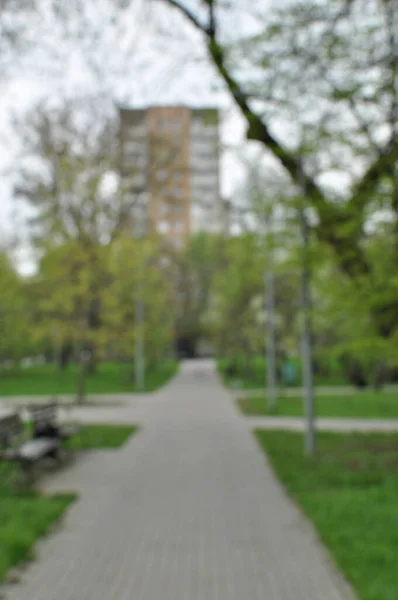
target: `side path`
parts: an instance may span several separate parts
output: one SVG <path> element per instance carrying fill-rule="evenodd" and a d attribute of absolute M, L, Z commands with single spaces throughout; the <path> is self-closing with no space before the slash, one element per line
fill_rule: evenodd
<path fill-rule="evenodd" d="M 333 568 L 310 527 L 284 494 L 273 476 L 243 419 L 238 415 L 229 396 L 218 383 L 211 364 L 205 363 L 199 368 L 185 364 L 179 375 L 145 412 L 143 430 L 120 451 L 89 458 L 68 475 L 59 487 L 78 486 L 82 497 L 71 510 L 62 530 L 41 545 L 38 561 L 24 574 L 22 582 L 6 591 L 8 600 L 148 600 L 353 600 L 351 592 Z"/>

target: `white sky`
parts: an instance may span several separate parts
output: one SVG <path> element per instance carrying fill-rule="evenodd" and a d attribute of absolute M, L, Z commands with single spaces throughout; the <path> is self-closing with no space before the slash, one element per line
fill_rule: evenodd
<path fill-rule="evenodd" d="M 170 24 L 169 18 L 175 18 L 169 11 L 157 12 L 155 21 L 142 22 L 142 12 L 128 14 L 129 26 L 124 22 L 116 27 L 112 21 L 112 11 L 106 10 L 109 0 L 96 0 L 105 10 L 93 19 L 88 15 L 90 27 L 86 27 L 83 38 L 74 33 L 61 43 L 59 36 L 64 33 L 56 30 L 51 22 L 40 25 L 34 36 L 39 42 L 33 42 L 30 54 L 21 60 L 20 73 L 2 85 L 0 101 L 0 238 L 23 230 L 22 223 L 26 213 L 13 199 L 10 191 L 12 182 L 7 172 L 11 166 L 15 168 L 19 142 L 10 129 L 11 114 L 22 114 L 41 98 L 73 97 L 95 92 L 104 94 L 116 102 L 133 106 L 149 104 L 179 104 L 217 106 L 222 112 L 222 142 L 226 149 L 221 159 L 222 196 L 229 196 L 244 175 L 234 151 L 226 148 L 235 147 L 241 149 L 244 144 L 244 121 L 231 105 L 227 94 L 222 91 L 211 69 L 203 59 L 203 51 L 196 33 L 186 27 L 180 19 L 176 18 L 177 36 L 170 37 L 169 30 L 158 34 L 164 18 Z M 20 254 L 22 270 L 30 269 L 29 251 L 25 247 Z M 71 24 L 78 23 L 74 18 L 71 10 Z M 136 0 L 137 7 L 142 0 Z"/>
<path fill-rule="evenodd" d="M 205 58 L 205 52 L 198 33 L 173 11 L 161 8 L 156 0 L 130 0 L 131 6 L 119 19 L 115 15 L 114 6 L 117 0 L 69 0 L 63 5 L 65 12 L 65 20 L 62 26 L 54 21 L 49 11 L 45 19 L 37 19 L 24 35 L 30 43 L 30 51 L 18 60 L 18 68 L 7 69 L 8 81 L 0 85 L 0 245 L 3 238 L 16 232 L 24 234 L 23 221 L 27 213 L 13 200 L 10 192 L 11 180 L 7 171 L 16 165 L 19 140 L 15 138 L 10 128 L 10 117 L 12 113 L 20 114 L 40 100 L 80 97 L 87 95 L 100 94 L 117 103 L 133 106 L 156 104 L 179 104 L 216 106 L 221 110 L 222 120 L 221 136 L 224 147 L 221 166 L 222 196 L 229 197 L 245 175 L 237 154 L 247 155 L 250 145 L 245 142 L 244 135 L 245 125 L 237 110 L 231 107 L 231 101 Z M 225 26 L 224 37 L 228 43 L 234 35 L 249 35 L 258 29 L 257 20 L 248 16 L 245 20 L 240 17 L 252 9 L 260 9 L 263 18 L 270 0 L 234 0 L 223 22 Z M 331 187 L 344 189 L 348 183 L 332 173 L 329 177 Z M 23 270 L 30 268 L 29 250 L 24 246 L 21 259 Z M 277 134 L 290 138 L 284 126 L 280 125 Z M 52 0 L 36 0 L 44 7 L 50 6 Z M 187 5 L 199 6 L 199 0 L 186 0 Z M 239 7 L 245 6 L 245 13 L 236 12 Z M 0 52 L 0 77 L 2 73 L 2 56 Z M 265 165 L 274 163 L 267 158 Z"/>

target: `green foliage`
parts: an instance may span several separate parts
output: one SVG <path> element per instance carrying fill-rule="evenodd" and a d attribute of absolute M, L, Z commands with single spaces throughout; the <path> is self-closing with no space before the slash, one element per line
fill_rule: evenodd
<path fill-rule="evenodd" d="M 366 375 L 368 384 L 391 379 L 390 374 L 398 364 L 396 345 L 398 334 L 398 322 L 395 318 L 395 308 L 398 289 L 394 269 L 395 236 L 392 225 L 376 228 L 368 240 L 365 248 L 367 259 L 372 268 L 371 275 L 350 279 L 337 271 L 332 257 L 328 253 L 324 254 L 323 264 L 318 264 L 313 270 L 314 316 L 314 329 L 318 355 L 325 360 L 339 360 L 346 368 L 347 376 L 351 364 L 356 363 Z"/>
<path fill-rule="evenodd" d="M 91 341 L 98 332 L 96 327 L 92 326 L 92 310 L 95 302 L 101 303 L 107 274 L 105 261 L 106 253 L 106 248 L 99 246 L 83 245 L 76 241 L 72 241 L 67 244 L 49 248 L 41 261 L 39 273 L 33 281 L 38 319 L 36 321 L 35 334 L 43 340 L 51 338 L 60 345 L 67 340 L 75 344 Z"/>
<path fill-rule="evenodd" d="M 163 250 L 156 239 L 132 240 L 132 199 L 121 187 L 116 119 L 105 110 L 100 101 L 87 100 L 68 102 L 59 109 L 40 106 L 31 112 L 18 130 L 24 140 L 22 155 L 18 165 L 16 194 L 22 196 L 34 207 L 36 215 L 31 231 L 41 257 L 38 273 L 23 285 L 28 295 L 29 321 L 24 330 L 33 341 L 32 355 L 42 353 L 66 365 L 73 357 L 81 361 L 82 349 L 90 353 L 89 369 L 93 370 L 101 358 L 131 358 L 137 333 L 134 318 L 134 302 L 139 294 L 145 306 L 145 346 L 148 372 L 170 354 L 174 325 L 173 313 L 170 309 L 172 289 L 169 271 L 160 264 Z M 79 387 L 83 388 L 84 368 L 82 364 Z M 25 344 L 25 356 L 29 353 Z"/>
<path fill-rule="evenodd" d="M 194 235 L 189 239 L 184 252 L 173 257 L 173 271 L 175 279 L 175 308 L 174 312 L 177 337 L 188 339 L 196 346 L 200 338 L 211 336 L 212 323 L 211 316 L 214 300 L 214 285 L 223 269 L 223 261 L 224 239 L 220 236 L 203 232 Z"/>
<path fill-rule="evenodd" d="M 318 458 L 314 461 L 303 458 L 303 435 L 293 433 L 256 431 L 256 436 L 261 446 L 267 454 L 275 471 L 290 493 L 314 524 L 320 536 L 331 552 L 339 567 L 354 587 L 361 600 L 395 600 L 397 586 L 396 551 L 398 540 L 398 514 L 396 510 L 396 500 L 398 492 L 398 477 L 396 467 L 396 458 L 398 446 L 398 436 L 381 434 L 361 435 L 319 434 Z"/>
<path fill-rule="evenodd" d="M 398 145 L 395 131 L 397 94 L 396 85 L 396 61 L 390 59 L 397 54 L 397 13 L 395 0 L 359 2 L 305 0 L 272 4 L 262 20 L 256 15 L 258 29 L 253 36 L 242 35 L 238 28 L 228 46 L 223 46 L 219 34 L 200 25 L 202 16 L 176 2 L 171 3 L 207 35 L 211 58 L 230 94 L 246 120 L 248 138 L 254 140 L 279 163 L 285 172 L 284 191 L 280 190 L 279 197 L 296 193 L 298 187 L 305 195 L 306 206 L 311 207 L 318 240 L 333 251 L 335 267 L 356 286 L 360 278 L 366 278 L 370 291 L 378 277 L 378 269 L 368 252 L 368 239 L 377 219 L 387 213 L 393 229 L 393 265 L 397 265 L 397 161 Z M 351 371 L 366 370 L 369 360 L 374 362 L 372 337 L 394 338 L 398 320 L 398 305 L 388 293 L 385 297 L 380 287 L 376 297 L 367 306 L 371 326 L 367 342 L 364 346 L 365 362 L 356 355 Z M 391 356 L 396 344 L 383 348 L 377 347 L 377 355 Z M 251 7 L 246 5 L 236 9 L 243 19 L 250 13 Z M 287 124 L 275 134 L 277 122 Z M 222 344 L 226 347 L 232 345 L 229 339 Z M 269 198 L 275 198 L 271 190 Z"/>
<path fill-rule="evenodd" d="M 1 291 L 0 296 L 0 361 L 5 360 L 19 360 L 30 345 L 29 341 L 26 337 L 26 329 L 28 322 L 27 314 L 28 308 L 27 298 L 21 281 L 17 274 L 12 267 L 9 260 L 5 254 L 0 254 L 0 287 Z"/>
<path fill-rule="evenodd" d="M 225 384 L 229 387 L 238 385 L 246 389 L 260 389 L 265 387 L 266 381 L 266 358 L 259 356 L 246 356 L 238 356 L 231 358 L 218 359 L 217 366 Z"/>
<path fill-rule="evenodd" d="M 135 301 L 139 299 L 143 300 L 145 317 L 144 322 L 145 351 L 148 368 L 166 357 L 169 353 L 174 332 L 174 316 L 171 308 L 173 299 L 172 277 L 169 269 L 161 265 L 161 251 L 156 240 L 135 240 L 129 237 L 124 236 L 117 239 L 108 250 L 107 265 L 109 278 L 107 287 L 103 294 L 102 315 L 102 324 L 103 348 L 110 344 L 114 352 L 121 356 L 130 356 L 136 337 L 134 309 Z"/>
<path fill-rule="evenodd" d="M 264 346 L 264 337 L 262 333 L 262 326 L 264 322 L 263 309 L 263 286 L 264 256 L 257 236 L 249 234 L 229 239 L 226 243 L 224 254 L 224 268 L 217 276 L 214 282 L 213 298 L 208 318 L 211 325 L 211 331 L 216 350 L 219 355 L 228 357 L 244 352 L 249 355 L 258 354 Z"/>
<path fill-rule="evenodd" d="M 245 389 L 261 389 L 265 387 L 267 378 L 266 358 L 262 356 L 242 355 L 237 355 L 232 357 L 218 359 L 217 364 L 218 369 L 224 381 L 227 386 L 234 386 L 239 385 Z M 281 387 L 293 387 L 301 385 L 302 365 L 300 358 L 290 358 L 287 359 L 279 358 L 277 362 L 277 370 L 278 380 Z M 324 362 L 321 369 L 315 369 L 315 375 L 314 377 L 315 385 L 322 386 L 333 386 L 348 385 L 348 380 L 341 365 L 328 359 Z M 288 364 L 293 368 L 294 380 L 290 382 L 286 381 L 283 374 L 284 366 Z"/>

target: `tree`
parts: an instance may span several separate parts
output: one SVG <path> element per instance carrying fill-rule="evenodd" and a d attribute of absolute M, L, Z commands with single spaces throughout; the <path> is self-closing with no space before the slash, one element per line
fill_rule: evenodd
<path fill-rule="evenodd" d="M 5 253 L 0 253 L 0 286 L 1 290 L 0 299 L 0 361 L 18 361 L 29 353 L 32 348 L 32 344 L 27 336 L 28 326 L 28 309 L 27 298 L 24 290 L 23 283 L 18 275 L 13 268 L 8 257 Z"/>
<path fill-rule="evenodd" d="M 89 103 L 76 102 L 56 109 L 42 109 L 31 112 L 28 117 L 29 125 L 25 120 L 18 125 L 23 131 L 24 143 L 23 154 L 17 174 L 19 181 L 15 189 L 16 195 L 30 205 L 34 212 L 30 223 L 33 240 L 40 254 L 51 255 L 59 246 L 61 254 L 69 248 L 86 263 L 85 268 L 90 275 L 90 307 L 86 306 L 86 325 L 93 334 L 99 326 L 101 303 L 99 298 L 104 275 L 98 261 L 104 246 L 111 244 L 119 235 L 132 228 L 133 209 L 139 195 L 125 195 L 118 171 L 118 161 L 117 122 L 114 114 L 107 112 L 106 107 L 93 101 Z M 71 339 L 64 336 L 64 347 L 60 354 L 64 366 L 68 363 L 72 350 Z M 95 349 L 92 343 L 90 369 L 95 370 Z M 64 284 L 71 280 L 68 272 Z M 98 269 L 98 277 L 93 275 Z"/>
<path fill-rule="evenodd" d="M 158 361 L 169 355 L 174 333 L 174 323 L 172 305 L 174 292 L 170 273 L 161 260 L 163 255 L 161 247 L 156 239 L 137 240 L 123 235 L 112 243 L 108 250 L 108 270 L 110 278 L 104 296 L 102 311 L 102 325 L 103 347 L 119 358 L 131 360 L 137 333 L 137 326 L 134 313 L 134 302 L 138 292 L 143 302 L 145 314 L 143 328 L 145 351 L 146 370 L 150 371 Z"/>
<path fill-rule="evenodd" d="M 3 84 L 7 77 L 14 77 L 20 66 L 17 60 L 23 57 L 31 49 L 33 40 L 30 34 L 30 27 L 35 20 L 36 14 L 36 8 L 34 0 L 29 1 L 23 0 L 0 0 L 0 68 Z"/>
<path fill-rule="evenodd" d="M 35 298 L 35 323 L 36 335 L 44 343 L 56 345 L 58 352 L 58 362 L 61 367 L 65 367 L 73 355 L 79 365 L 78 395 L 81 400 L 84 396 L 84 377 L 88 366 L 95 368 L 97 353 L 100 347 L 101 321 L 101 309 L 105 289 L 108 282 L 106 267 L 106 247 L 98 245 L 87 248 L 75 241 L 48 249 L 40 262 L 39 272 L 32 283 L 32 292 Z"/>
<path fill-rule="evenodd" d="M 250 234 L 228 239 L 225 255 L 225 262 L 223 270 L 218 273 L 215 280 L 208 318 L 211 324 L 212 335 L 218 355 L 228 357 L 235 357 L 244 354 L 249 358 L 254 355 L 264 354 L 264 317 L 263 312 L 264 268 L 265 262 L 258 236 Z"/>
<path fill-rule="evenodd" d="M 208 325 L 206 317 L 212 295 L 213 286 L 223 264 L 223 251 L 224 242 L 221 236 L 202 232 L 192 236 L 183 252 L 174 254 L 172 260 L 176 294 L 176 336 L 183 353 L 193 357 L 197 355 L 199 341 L 209 337 Z"/>
<path fill-rule="evenodd" d="M 197 11 L 179 0 L 160 0 L 180 12 L 202 35 L 211 61 L 247 123 L 247 139 L 259 142 L 282 166 L 316 212 L 318 238 L 332 247 L 341 271 L 351 279 L 371 276 L 372 267 L 363 248 L 365 225 L 369 217 L 369 210 L 376 198 L 382 198 L 394 221 L 398 223 L 397 181 L 396 164 L 398 153 L 398 83 L 398 8 L 394 0 L 348 1 L 290 3 L 267 13 L 263 30 L 240 45 L 252 59 L 245 72 L 251 74 L 251 67 L 258 67 L 263 83 L 244 80 L 232 60 L 237 44 L 232 44 L 232 51 L 224 41 L 225 35 L 223 24 L 229 4 L 218 0 L 196 1 Z M 398 317 L 398 303 L 386 304 L 385 299 L 380 299 L 380 304 L 372 307 L 372 318 L 381 335 L 390 336 Z M 334 173 L 336 161 L 349 178 L 349 184 L 339 196 L 322 181 L 322 175 Z M 303 137 L 298 139 L 294 149 L 290 139 L 300 114 L 306 120 L 300 124 Z M 243 3 L 242 14 L 248 9 Z M 340 157 L 345 157 L 344 169 Z"/>
<path fill-rule="evenodd" d="M 102 272 L 97 259 L 105 247 L 109 247 L 109 252 L 113 252 L 117 241 L 135 233 L 135 227 L 142 194 L 145 190 L 145 173 L 140 173 L 144 183 L 140 189 L 129 189 L 131 179 L 140 171 L 138 166 L 122 164 L 119 131 L 119 124 L 113 109 L 109 110 L 109 105 L 86 100 L 81 102 L 68 103 L 64 106 L 33 111 L 17 127 L 24 139 L 23 155 L 17 168 L 18 182 L 15 189 L 17 197 L 28 203 L 35 213 L 30 222 L 32 236 L 39 253 L 50 254 L 57 248 L 72 248 L 85 257 L 87 271 L 90 275 L 90 305 L 87 309 L 87 326 L 96 340 L 96 330 L 100 327 L 102 316 L 101 301 L 102 285 L 109 275 Z M 167 147 L 157 154 L 166 167 L 172 161 L 175 149 Z M 71 354 L 72 346 L 70 338 L 64 338 L 64 347 L 61 352 L 62 362 L 65 366 Z M 90 369 L 95 370 L 95 348 L 93 343 L 90 348 L 91 356 Z"/>
<path fill-rule="evenodd" d="M 34 239 L 38 244 L 42 239 L 55 243 L 62 243 L 77 239 L 82 244 L 108 243 L 131 224 L 130 216 L 137 197 L 126 196 L 123 192 L 118 171 L 119 148 L 117 138 L 118 125 L 115 113 L 109 113 L 109 106 L 98 104 L 92 99 L 87 98 L 54 109 L 50 106 L 33 109 L 16 127 L 23 141 L 23 149 L 16 173 L 18 180 L 15 190 L 16 196 L 27 202 L 34 209 L 34 217 L 31 221 Z"/>
<path fill-rule="evenodd" d="M 336 270 L 331 256 L 327 249 L 318 247 L 318 267 L 314 272 L 314 315 L 316 352 L 321 364 L 327 362 L 337 363 L 349 381 L 361 388 L 371 384 L 378 388 L 384 383 L 396 380 L 398 360 L 396 346 L 398 322 L 388 337 L 381 336 L 372 319 L 372 314 L 375 305 L 379 306 L 381 301 L 392 304 L 398 293 L 397 280 L 394 274 L 395 254 L 395 242 L 394 223 L 379 223 L 366 242 L 366 255 L 372 267 L 373 278 L 364 277 L 354 283 L 343 276 Z"/>
<path fill-rule="evenodd" d="M 146 174 L 141 172 L 141 167 L 130 162 L 127 166 L 121 164 L 122 152 L 119 118 L 112 103 L 85 96 L 84 100 L 63 103 L 59 106 L 36 106 L 21 120 L 15 122 L 15 129 L 24 145 L 16 168 L 15 196 L 28 203 L 35 213 L 30 223 L 35 241 L 40 245 L 40 241 L 62 243 L 77 240 L 83 244 L 108 244 L 125 232 L 134 233 L 135 219 L 146 184 Z M 165 167 L 174 159 L 175 147 L 166 147 L 157 154 Z M 131 190 L 130 181 L 139 173 L 142 184 Z M 148 140 L 159 145 L 159 139 Z"/>

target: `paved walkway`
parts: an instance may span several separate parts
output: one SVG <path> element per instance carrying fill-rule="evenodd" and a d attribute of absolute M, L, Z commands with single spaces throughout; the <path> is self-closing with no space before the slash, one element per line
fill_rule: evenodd
<path fill-rule="evenodd" d="M 51 479 L 51 489 L 80 489 L 80 499 L 71 509 L 62 529 L 39 547 L 39 558 L 22 577 L 22 582 L 6 591 L 8 600 L 343 600 L 353 599 L 350 591 L 335 570 L 317 540 L 311 527 L 285 495 L 273 476 L 244 419 L 238 414 L 230 397 L 219 385 L 210 364 L 203 363 L 199 370 L 190 364 L 184 365 L 180 374 L 167 389 L 149 398 L 145 409 L 141 409 L 142 431 L 120 451 L 90 454 L 74 468 Z"/>
<path fill-rule="evenodd" d="M 398 432 L 398 420 L 394 419 L 337 418 L 327 417 L 316 419 L 316 429 L 320 431 L 325 431 L 346 433 L 353 432 L 363 433 L 380 432 Z M 243 417 L 250 429 L 261 428 L 261 429 L 280 430 L 303 431 L 306 426 L 305 420 L 299 417 L 277 416 L 250 416 L 248 417 Z"/>
<path fill-rule="evenodd" d="M 352 386 L 315 386 L 314 389 L 316 396 L 337 396 L 344 395 L 342 396 L 358 394 L 359 390 Z M 234 394 L 236 396 L 240 398 L 242 397 L 256 395 L 264 396 L 264 388 L 252 389 L 236 388 L 231 390 Z M 282 397 L 303 397 L 303 387 L 293 387 L 291 388 L 280 388 L 279 391 Z M 387 384 L 383 386 L 383 392 L 398 393 L 398 384 Z"/>

